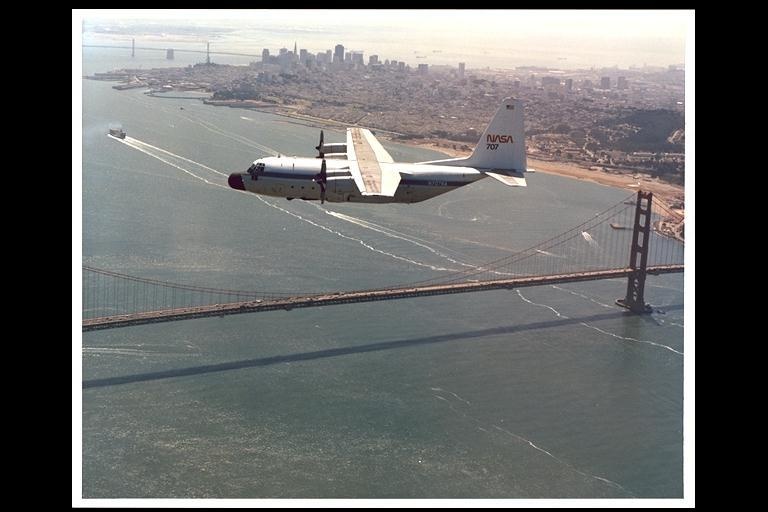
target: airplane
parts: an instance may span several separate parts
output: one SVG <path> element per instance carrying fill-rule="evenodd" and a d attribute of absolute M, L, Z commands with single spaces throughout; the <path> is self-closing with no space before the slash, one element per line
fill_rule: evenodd
<path fill-rule="evenodd" d="M 231 173 L 227 181 L 231 188 L 263 195 L 324 202 L 412 203 L 426 200 L 489 176 L 509 186 L 526 186 L 524 174 L 527 170 L 522 101 L 508 97 L 504 99 L 470 156 L 466 157 L 411 163 L 395 162 L 369 129 L 356 127 L 346 128 L 346 143 L 325 144 L 322 130 L 317 158 L 297 157 L 267 157 L 255 160 L 245 173 Z"/>

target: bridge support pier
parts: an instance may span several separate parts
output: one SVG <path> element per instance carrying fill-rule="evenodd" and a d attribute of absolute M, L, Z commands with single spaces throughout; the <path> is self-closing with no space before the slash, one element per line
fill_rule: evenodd
<path fill-rule="evenodd" d="M 653 309 L 644 302 L 644 288 L 646 276 L 647 262 L 650 239 L 652 196 L 651 192 L 638 191 L 632 242 L 629 265 L 633 273 L 629 276 L 626 295 L 624 299 L 617 299 L 615 303 L 635 313 L 640 314 L 650 313 Z"/>

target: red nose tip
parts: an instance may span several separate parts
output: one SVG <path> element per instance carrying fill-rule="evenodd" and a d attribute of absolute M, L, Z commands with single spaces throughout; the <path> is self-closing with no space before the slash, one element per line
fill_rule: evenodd
<path fill-rule="evenodd" d="M 241 174 L 237 173 L 231 173 L 228 179 L 228 183 L 231 188 L 239 190 L 246 190 L 243 182 Z"/>

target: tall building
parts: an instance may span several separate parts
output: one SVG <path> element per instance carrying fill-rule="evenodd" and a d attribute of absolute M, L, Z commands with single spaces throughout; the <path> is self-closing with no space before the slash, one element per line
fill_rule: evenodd
<path fill-rule="evenodd" d="M 369 65 L 374 65 L 378 64 L 378 55 L 373 55 L 369 56 Z"/>
<path fill-rule="evenodd" d="M 605 76 L 601 78 L 601 89 L 610 89 L 610 77 Z"/>
<path fill-rule="evenodd" d="M 465 63 L 461 62 L 458 65 L 458 77 L 460 78 L 464 78 L 465 74 Z"/>
<path fill-rule="evenodd" d="M 308 57 L 308 51 L 305 49 L 301 49 L 299 55 L 299 62 L 303 64 L 307 63 Z"/>
<path fill-rule="evenodd" d="M 566 91 L 571 92 L 573 89 L 573 79 L 569 78 L 565 80 L 565 85 Z"/>
<path fill-rule="evenodd" d="M 262 51 L 262 62 L 263 64 L 267 64 L 269 60 L 269 49 L 265 48 Z"/>
<path fill-rule="evenodd" d="M 333 59 L 333 63 L 343 63 L 344 61 L 344 46 L 340 44 L 339 44 L 335 46 L 335 47 Z"/>
<path fill-rule="evenodd" d="M 295 40 L 293 54 L 296 55 L 298 55 L 297 50 L 297 44 Z"/>
<path fill-rule="evenodd" d="M 618 83 L 617 88 L 620 90 L 624 90 L 628 88 L 628 85 L 626 77 L 620 76 L 622 77 L 618 77 Z"/>
<path fill-rule="evenodd" d="M 418 64 L 417 72 L 420 74 L 424 75 L 428 74 L 428 64 Z"/>

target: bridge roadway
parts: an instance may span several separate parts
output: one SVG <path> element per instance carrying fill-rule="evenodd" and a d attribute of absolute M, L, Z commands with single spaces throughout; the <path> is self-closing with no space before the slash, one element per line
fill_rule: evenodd
<path fill-rule="evenodd" d="M 89 331 L 198 318 L 258 312 L 333 305 L 461 293 L 528 287 L 573 282 L 627 277 L 634 271 L 629 268 L 617 269 L 581 272 L 566 274 L 514 278 L 447 284 L 428 285 L 415 287 L 340 292 L 308 296 L 300 296 L 268 300 L 261 300 L 191 307 L 95 318 L 82 320 L 82 332 Z M 647 266 L 647 274 L 661 274 L 683 272 L 684 265 Z"/>

